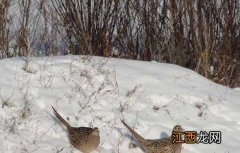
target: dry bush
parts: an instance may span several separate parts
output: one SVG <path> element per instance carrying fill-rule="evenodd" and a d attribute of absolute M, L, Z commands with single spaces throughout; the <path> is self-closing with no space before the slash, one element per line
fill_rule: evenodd
<path fill-rule="evenodd" d="M 96 55 L 109 56 L 109 50 L 111 46 L 113 31 L 117 20 L 118 12 L 120 6 L 118 0 L 97 1 L 87 0 L 82 1 L 72 0 L 64 1 L 66 0 L 51 0 L 52 3 L 60 19 L 60 24 L 65 27 L 67 37 L 69 45 L 70 53 L 75 55 L 80 54 L 87 55 L 85 54 Z"/>
<path fill-rule="evenodd" d="M 29 94 L 28 90 L 24 93 L 23 94 L 22 100 L 22 104 L 21 108 L 22 107 L 19 111 L 20 111 L 20 118 L 23 119 L 23 120 L 28 118 L 31 114 L 31 106 L 32 108 L 31 103 L 32 99 L 30 95 Z"/>
<path fill-rule="evenodd" d="M 87 111 L 94 111 L 93 107 L 98 104 L 105 98 L 118 92 L 118 90 L 116 78 L 115 73 L 112 72 L 105 68 L 105 59 L 104 61 L 100 61 L 92 59 L 84 60 L 78 60 L 83 58 L 77 58 L 74 56 L 76 58 L 73 58 L 69 66 L 70 75 L 68 74 L 62 73 L 61 76 L 66 85 L 70 87 L 68 91 L 63 93 L 64 97 L 62 97 L 67 99 L 69 103 L 73 103 L 78 104 L 79 108 L 78 114 Z M 62 70 L 65 71 L 65 69 Z"/>
<path fill-rule="evenodd" d="M 240 72 L 239 57 L 239 45 L 238 45 L 240 25 L 239 3 L 237 0 L 223 1 L 225 0 L 203 1 L 197 0 L 191 1 L 187 0 L 179 1 L 174 0 L 169 2 L 170 26 L 172 29 L 171 39 L 173 40 L 170 46 L 174 46 L 173 50 L 169 52 L 169 62 L 193 69 L 204 76 L 213 80 L 216 82 L 232 87 L 239 85 L 239 76 Z"/>
<path fill-rule="evenodd" d="M 11 19 L 8 14 L 9 12 L 9 8 L 11 5 L 12 0 L 1 0 L 0 3 L 0 58 L 11 57 L 13 56 L 13 52 L 12 54 L 9 49 L 10 41 L 10 31 L 9 26 L 11 22 Z"/>
<path fill-rule="evenodd" d="M 12 107 L 13 106 L 12 101 L 13 94 L 12 92 L 11 96 L 6 97 L 1 94 L 0 93 L 0 98 L 2 105 L 2 109 L 5 107 Z"/>
<path fill-rule="evenodd" d="M 62 54 L 87 55 L 112 56 L 124 58 L 143 60 L 153 60 L 181 65 L 196 71 L 202 75 L 219 83 L 232 87 L 239 86 L 240 64 L 240 47 L 239 43 L 240 37 L 240 2 L 237 0 L 213 0 L 209 1 L 205 0 L 144 0 L 140 1 L 130 0 L 101 0 L 99 1 L 87 0 L 80 1 L 76 0 L 54 0 L 48 1 L 44 0 L 40 0 L 36 2 L 29 0 L 22 0 L 17 3 L 20 9 L 20 25 L 17 26 L 17 34 L 14 38 L 17 43 L 19 50 L 15 55 L 20 55 L 27 56 L 32 54 L 36 55 L 51 55 Z M 14 55 L 9 52 L 9 29 L 10 18 L 8 12 L 12 0 L 2 0 L 0 7 L 1 14 L 0 19 L 0 43 L 1 57 L 9 57 Z M 44 46 L 44 49 L 38 48 L 32 53 L 32 49 L 39 43 Z M 39 13 L 33 13 L 34 7 L 36 7 Z M 64 49 L 65 43 L 69 51 Z"/>
<path fill-rule="evenodd" d="M 174 0 L 149 1 L 145 0 L 141 1 L 126 0 L 120 1 L 114 0 L 96 2 L 96 1 L 87 0 L 79 2 L 73 0 L 66 2 L 62 0 L 52 1 L 58 15 L 60 16 L 62 24 L 65 27 L 69 42 L 70 49 L 72 54 L 83 54 L 94 55 L 111 56 L 113 51 L 117 50 L 117 57 L 120 57 L 143 60 L 155 60 L 177 64 L 194 70 L 206 77 L 212 79 L 216 82 L 224 84 L 233 87 L 240 83 L 237 77 L 239 75 L 239 62 L 232 63 L 228 60 L 239 61 L 240 59 L 238 40 L 239 40 L 239 24 L 240 26 L 239 2 L 235 0 L 226 1 L 222 0 L 205 1 L 197 0 L 184 0 L 180 1 Z M 219 60 L 223 57 L 228 58 L 224 60 Z M 231 77 L 227 76 L 231 70 Z M 227 65 L 227 67 L 222 67 L 219 65 Z"/>

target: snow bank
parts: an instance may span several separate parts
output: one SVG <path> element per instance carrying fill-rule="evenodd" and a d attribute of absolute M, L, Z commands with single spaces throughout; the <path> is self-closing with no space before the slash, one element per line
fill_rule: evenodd
<path fill-rule="evenodd" d="M 209 153 L 235 153 L 239 152 L 240 133 L 240 116 L 239 112 L 240 104 L 240 91 L 216 84 L 190 70 L 175 65 L 152 62 L 144 62 L 119 59 L 110 59 L 95 57 L 59 56 L 60 57 L 31 58 L 30 67 L 33 63 L 36 73 L 27 73 L 22 69 L 25 63 L 22 59 L 16 58 L 0 60 L 0 71 L 1 75 L 0 84 L 0 100 L 2 107 L 0 113 L 0 152 L 7 153 L 18 152 L 51 153 L 62 152 L 60 153 L 79 152 L 70 145 L 68 140 L 66 131 L 63 127 L 55 118 L 50 107 L 54 106 L 63 117 L 68 119 L 69 123 L 73 126 L 96 126 L 100 128 L 101 141 L 99 149 L 94 152 L 109 153 L 115 152 L 126 153 L 140 153 L 143 151 L 139 147 L 135 148 L 129 148 L 129 144 L 131 140 L 131 136 L 128 130 L 121 124 L 120 119 L 124 119 L 130 126 L 134 127 L 137 132 L 146 138 L 153 139 L 158 139 L 171 134 L 172 127 L 176 124 L 181 124 L 185 130 L 208 131 L 222 131 L 222 144 L 184 144 L 182 153 L 200 153 L 204 152 Z"/>

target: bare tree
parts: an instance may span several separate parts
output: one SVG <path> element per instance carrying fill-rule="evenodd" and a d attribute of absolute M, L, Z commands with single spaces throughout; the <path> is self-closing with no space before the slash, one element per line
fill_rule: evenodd
<path fill-rule="evenodd" d="M 10 4 L 11 6 L 11 0 L 1 0 L 0 3 L 0 58 L 10 57 L 14 55 L 9 51 L 10 38 L 9 34 L 10 30 L 9 28 L 9 24 L 11 21 L 11 20 L 8 15 Z"/>
<path fill-rule="evenodd" d="M 108 50 L 111 46 L 112 39 L 113 33 L 117 18 L 118 11 L 120 6 L 118 0 L 107 0 L 103 1 L 103 0 L 98 1 L 88 0 L 81 1 L 75 0 L 67 0 L 69 1 L 61 0 L 55 0 L 57 1 L 52 0 L 52 3 L 58 15 L 60 16 L 62 24 L 65 27 L 69 45 L 70 53 L 75 54 L 81 54 L 102 55 L 107 55 Z"/>
<path fill-rule="evenodd" d="M 59 47 L 60 41 L 66 43 L 69 51 L 63 52 L 78 55 L 87 55 L 112 56 L 114 50 L 118 50 L 117 56 L 119 57 L 142 60 L 154 60 L 164 62 L 177 64 L 194 70 L 206 77 L 211 79 L 216 82 L 232 87 L 239 86 L 240 82 L 240 47 L 239 43 L 240 39 L 240 2 L 237 0 L 180 0 L 143 0 L 141 1 L 131 0 L 50 0 L 52 1 L 42 0 L 34 1 L 28 0 L 19 0 L 17 4 L 20 10 L 20 26 L 17 26 L 17 37 L 14 37 L 20 50 L 15 55 L 28 56 L 32 54 L 33 50 L 41 55 L 57 55 L 63 47 Z M 1 58 L 14 56 L 10 51 L 9 46 L 16 31 L 9 26 L 13 19 L 8 14 L 12 0 L 2 0 L 0 4 L 0 54 Z M 39 43 L 44 45 L 45 51 L 37 47 Z M 34 9 L 36 7 L 39 12 Z"/>
<path fill-rule="evenodd" d="M 18 32 L 17 42 L 19 49 L 19 55 L 22 56 L 26 56 L 30 53 L 29 48 L 30 50 L 29 37 L 27 36 L 31 35 L 29 33 L 29 26 L 30 12 L 31 0 L 21 0 L 20 2 L 19 0 L 19 5 L 21 16 L 21 21 L 20 26 L 18 30 L 19 34 Z"/>

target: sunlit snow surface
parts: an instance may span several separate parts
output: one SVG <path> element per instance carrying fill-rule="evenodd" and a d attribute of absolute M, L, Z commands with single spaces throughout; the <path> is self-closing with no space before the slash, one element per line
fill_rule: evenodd
<path fill-rule="evenodd" d="M 131 141 L 131 135 L 119 120 L 123 119 L 140 134 L 144 137 L 150 139 L 158 139 L 164 137 L 169 136 L 174 125 L 179 124 L 187 131 L 222 131 L 222 144 L 184 144 L 182 153 L 238 153 L 240 149 L 240 89 L 232 89 L 214 83 L 192 71 L 175 65 L 152 62 L 144 62 L 120 59 L 109 59 L 97 57 L 60 56 L 56 57 L 31 58 L 30 67 L 35 73 L 27 73 L 23 69 L 25 63 L 22 59 L 16 58 L 0 60 L 0 101 L 1 105 L 0 118 L 0 153 L 67 153 L 71 152 L 76 153 L 81 152 L 70 146 L 67 136 L 66 130 L 53 115 L 51 107 L 54 106 L 59 113 L 73 126 L 97 126 L 100 130 L 101 142 L 97 152 L 104 153 L 140 153 L 144 152 L 138 147 L 134 148 L 128 148 Z"/>

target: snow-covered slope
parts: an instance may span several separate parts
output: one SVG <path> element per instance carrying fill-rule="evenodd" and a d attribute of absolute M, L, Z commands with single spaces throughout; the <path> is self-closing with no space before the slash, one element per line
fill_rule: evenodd
<path fill-rule="evenodd" d="M 54 106 L 63 117 L 68 119 L 69 123 L 73 126 L 96 126 L 100 129 L 101 141 L 98 151 L 94 152 L 109 153 L 115 152 L 126 153 L 143 153 L 140 148 L 129 148 L 129 144 L 131 140 L 131 136 L 129 132 L 121 123 L 119 119 L 123 119 L 139 133 L 146 138 L 153 139 L 161 138 L 171 134 L 171 130 L 175 124 L 180 124 L 187 131 L 222 131 L 222 144 L 184 144 L 182 153 L 238 153 L 240 149 L 240 112 L 240 90 L 228 88 L 214 83 L 192 71 L 175 65 L 152 62 L 144 62 L 119 59 L 108 59 L 96 57 L 60 56 L 62 57 L 42 58 L 32 58 L 29 67 L 36 73 L 27 73 L 22 69 L 26 63 L 21 59 L 17 58 L 0 60 L 0 102 L 2 106 L 0 113 L 0 153 L 11 153 L 15 152 L 20 153 L 60 153 L 79 152 L 70 145 L 67 136 L 66 129 L 57 121 L 52 112 L 51 106 Z"/>

